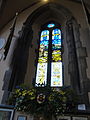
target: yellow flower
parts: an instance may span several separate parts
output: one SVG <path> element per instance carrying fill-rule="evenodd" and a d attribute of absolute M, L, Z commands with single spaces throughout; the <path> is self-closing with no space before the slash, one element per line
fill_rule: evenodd
<path fill-rule="evenodd" d="M 19 93 L 20 89 L 16 89 L 16 91 L 14 92 Z"/>
<path fill-rule="evenodd" d="M 25 90 L 22 92 L 22 96 L 25 96 L 27 94 L 27 90 Z"/>
<path fill-rule="evenodd" d="M 35 98 L 35 96 L 33 96 L 29 99 L 34 100 Z"/>
<path fill-rule="evenodd" d="M 48 99 L 50 100 L 48 101 L 53 101 L 54 97 L 53 95 L 50 95 Z"/>
<path fill-rule="evenodd" d="M 19 97 L 21 94 L 20 89 L 16 89 L 15 94 L 17 94 Z"/>
<path fill-rule="evenodd" d="M 65 95 L 65 92 L 61 90 L 57 92 L 61 93 L 59 94 Z"/>
<path fill-rule="evenodd" d="M 66 102 L 67 98 L 65 97 L 63 97 L 63 102 Z"/>

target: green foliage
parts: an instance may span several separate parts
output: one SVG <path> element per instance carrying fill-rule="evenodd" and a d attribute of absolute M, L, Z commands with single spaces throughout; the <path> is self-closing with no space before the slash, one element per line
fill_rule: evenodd
<path fill-rule="evenodd" d="M 35 115 L 39 115 L 41 114 L 47 117 L 51 115 L 55 115 L 54 116 L 65 113 L 65 112 L 74 110 L 76 102 L 76 100 L 74 96 L 75 96 L 73 92 L 70 88 L 51 88 L 47 87 L 39 88 L 29 88 L 25 86 L 19 86 L 21 87 L 17 87 L 12 93 L 9 99 L 9 104 L 14 105 L 15 105 L 15 109 L 18 111 L 22 111 L 27 113 L 30 114 Z"/>

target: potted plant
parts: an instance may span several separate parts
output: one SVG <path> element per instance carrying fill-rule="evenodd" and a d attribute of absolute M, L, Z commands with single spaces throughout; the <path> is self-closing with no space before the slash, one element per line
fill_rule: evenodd
<path fill-rule="evenodd" d="M 9 104 L 14 105 L 15 105 L 15 109 L 18 111 L 21 111 L 34 116 L 38 116 L 36 117 L 41 120 L 42 119 L 52 119 L 52 117 L 53 115 L 56 119 L 56 116 L 61 115 L 69 111 L 73 111 L 75 107 L 76 102 L 73 94 L 74 94 L 72 90 L 71 89 L 66 87 L 58 88 L 43 87 L 39 88 L 31 88 L 24 86 L 18 86 L 11 94 L 9 100 Z"/>

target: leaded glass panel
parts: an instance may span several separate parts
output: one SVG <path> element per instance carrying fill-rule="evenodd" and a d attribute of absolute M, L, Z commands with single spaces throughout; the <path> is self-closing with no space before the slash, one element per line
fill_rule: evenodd
<path fill-rule="evenodd" d="M 55 62 L 60 62 L 61 60 L 61 50 L 53 50 L 52 53 L 52 61 Z"/>
<path fill-rule="evenodd" d="M 51 65 L 51 87 L 61 87 L 62 85 L 62 62 L 52 62 Z"/>
<path fill-rule="evenodd" d="M 47 81 L 47 63 L 38 63 L 37 67 L 36 80 L 36 86 L 45 86 Z"/>

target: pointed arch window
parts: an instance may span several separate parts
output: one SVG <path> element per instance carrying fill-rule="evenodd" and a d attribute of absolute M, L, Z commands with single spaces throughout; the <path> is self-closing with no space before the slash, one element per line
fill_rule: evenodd
<path fill-rule="evenodd" d="M 62 46 L 61 31 L 60 29 L 56 27 L 56 25 L 52 23 L 51 25 L 51 23 L 47 25 L 47 29 L 41 31 L 40 37 L 39 48 L 38 57 L 37 68 L 36 73 L 35 86 L 38 87 L 43 87 L 47 86 L 56 87 L 61 87 L 63 85 L 62 68 Z"/>

